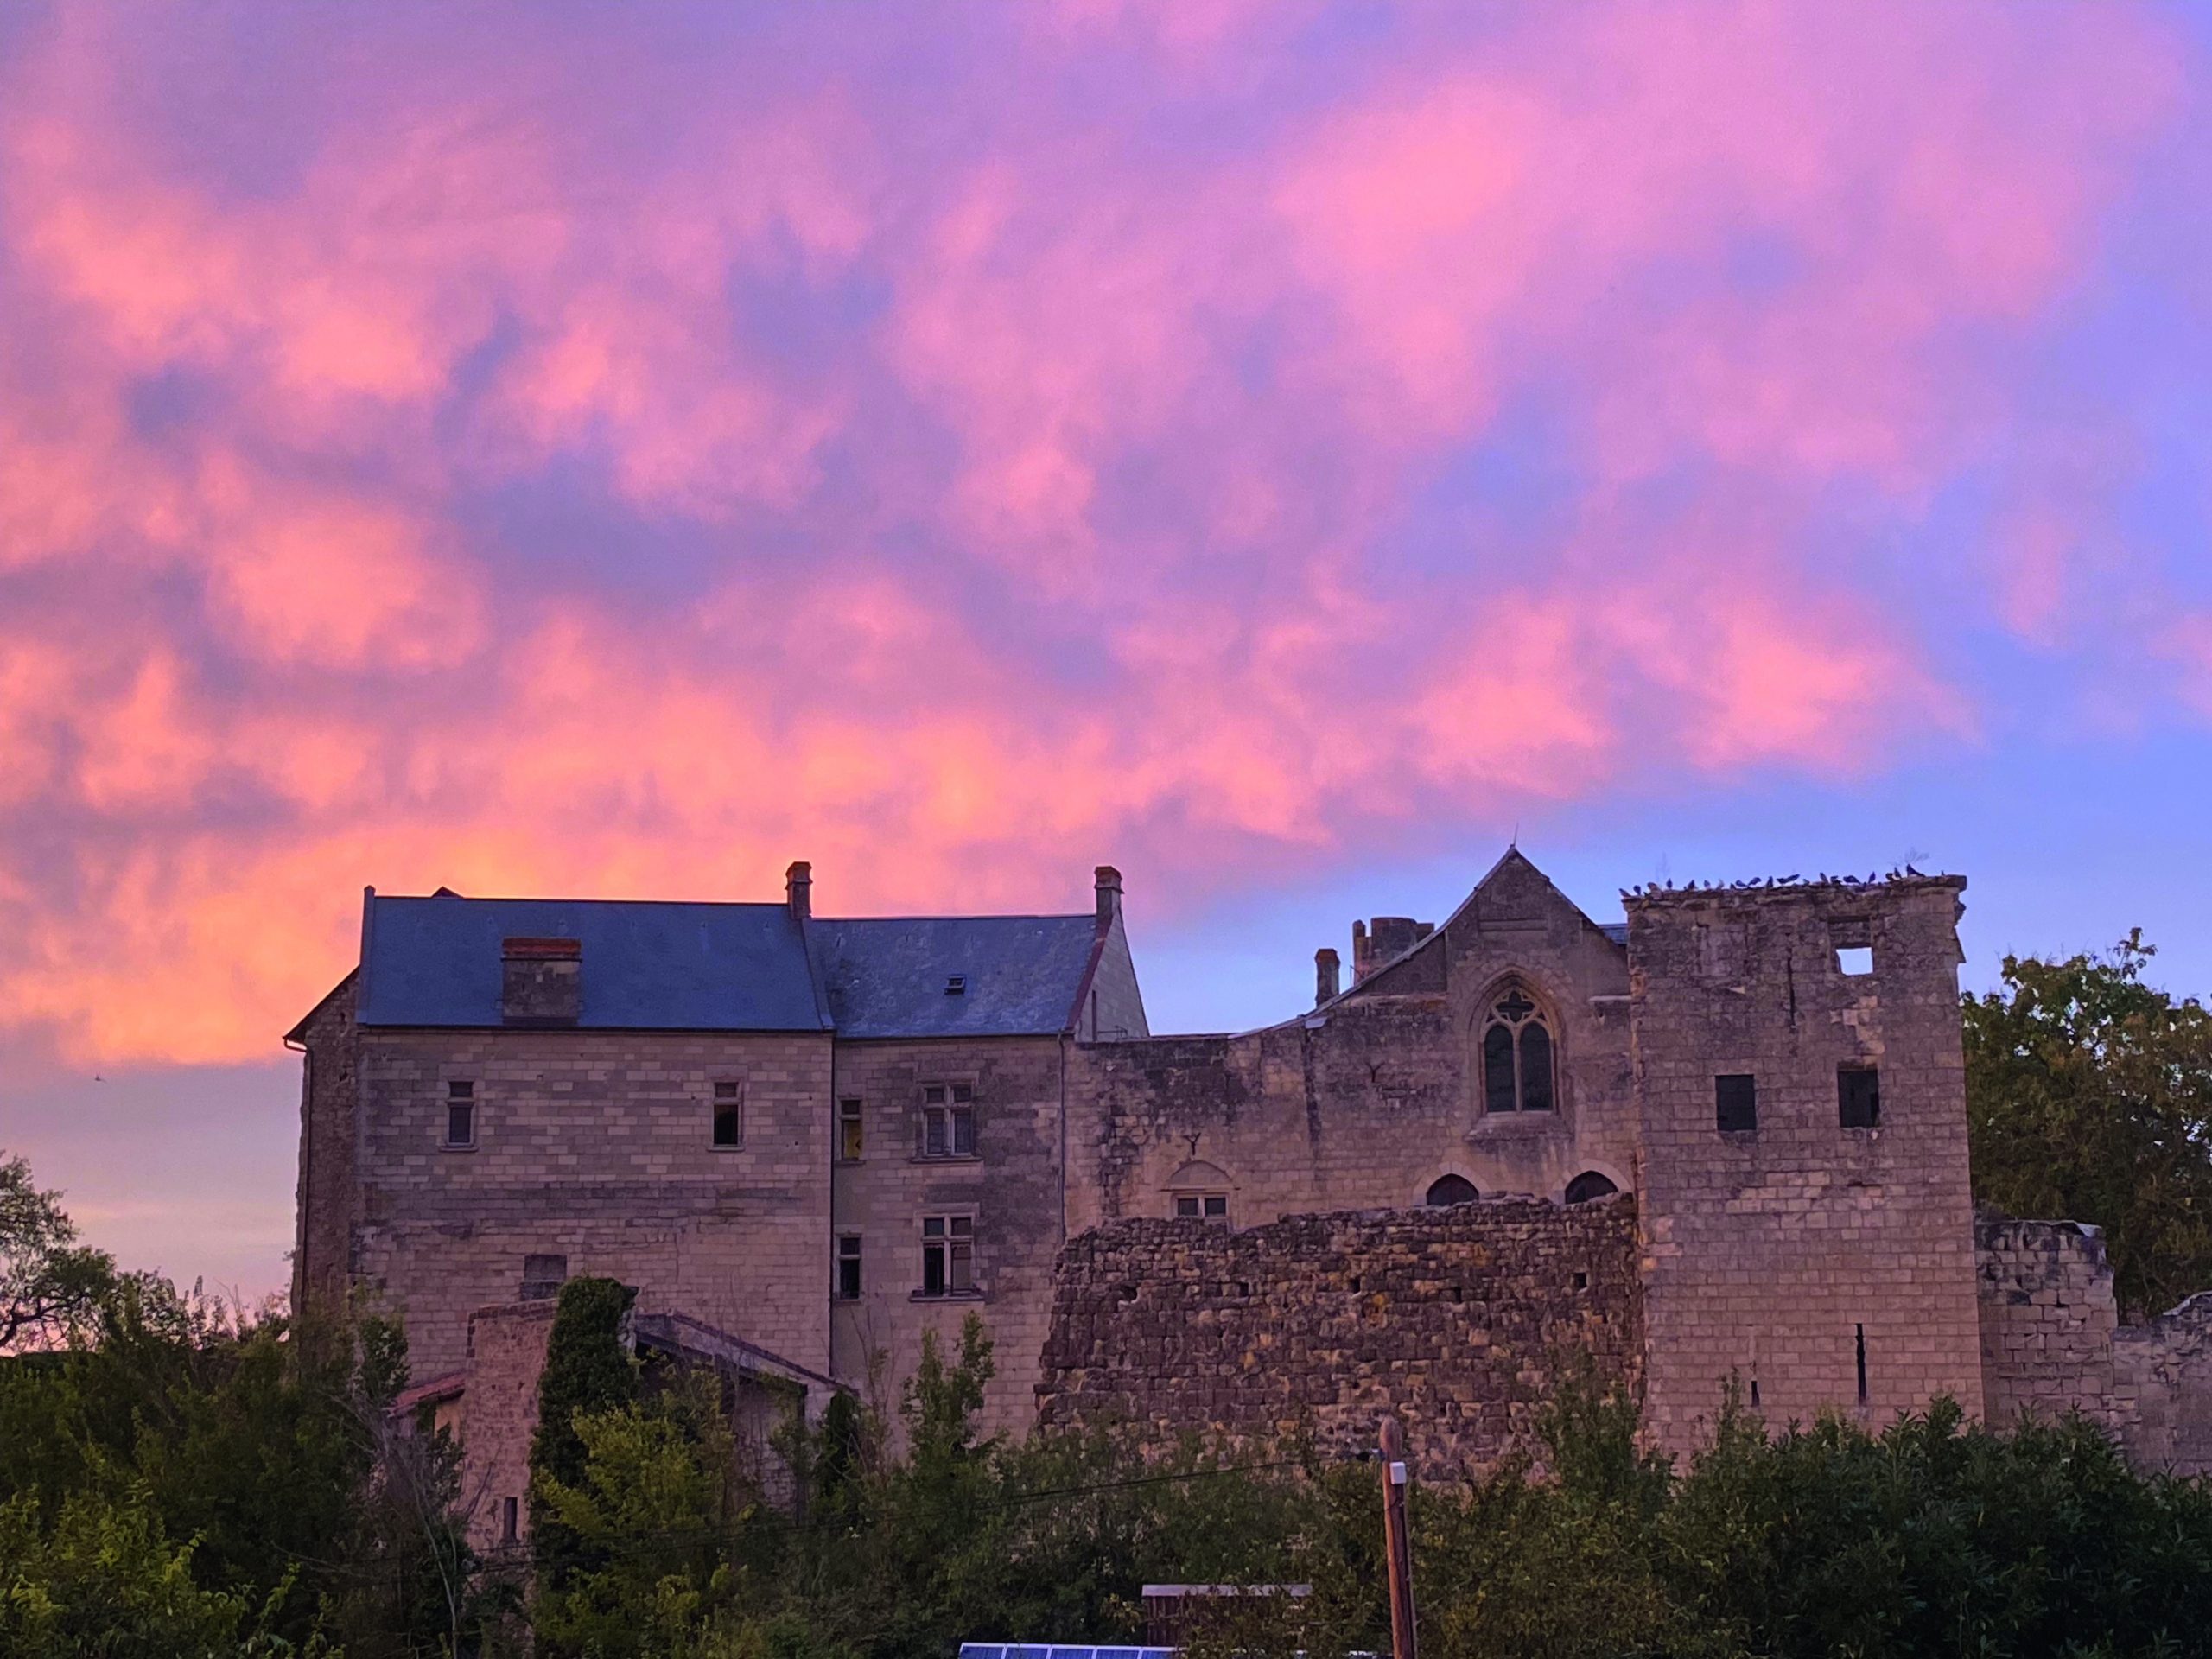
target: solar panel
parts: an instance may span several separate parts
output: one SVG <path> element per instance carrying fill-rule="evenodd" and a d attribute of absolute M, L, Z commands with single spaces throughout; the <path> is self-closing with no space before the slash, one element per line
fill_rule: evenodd
<path fill-rule="evenodd" d="M 1100 1648 L 1095 1650 L 1095 1659 L 1141 1659 L 1144 1650 L 1137 1648 Z"/>
<path fill-rule="evenodd" d="M 1001 1645 L 973 1643 L 962 1643 L 959 1651 L 959 1659 L 1002 1659 L 1003 1649 Z"/>

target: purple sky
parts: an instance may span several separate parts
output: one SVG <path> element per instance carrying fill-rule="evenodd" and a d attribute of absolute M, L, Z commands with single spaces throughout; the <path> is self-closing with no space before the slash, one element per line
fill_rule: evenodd
<path fill-rule="evenodd" d="M 1969 874 L 1969 982 L 1988 983 L 2002 951 L 2087 949 L 2145 926 L 2175 989 L 2212 988 L 2212 13 L 2132 5 L 960 4 L 893 7 L 11 7 L 0 11 L 0 1132 L 125 1260 L 258 1294 L 283 1279 L 296 1147 L 296 1071 L 276 1037 L 350 963 L 361 889 L 757 898 L 806 856 L 823 912 L 1085 907 L 1092 864 L 1120 864 L 1156 1027 L 1241 1027 L 1292 1013 L 1356 913 L 1445 914 L 1511 836 L 1601 918 L 1634 880 L 1919 866 Z"/>

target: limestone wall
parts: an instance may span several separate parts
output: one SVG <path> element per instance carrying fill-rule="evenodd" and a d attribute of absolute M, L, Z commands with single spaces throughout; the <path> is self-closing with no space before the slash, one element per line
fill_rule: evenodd
<path fill-rule="evenodd" d="M 359 1198 L 351 1246 L 357 1283 L 404 1314 L 416 1373 L 429 1376 L 460 1366 L 468 1314 L 520 1297 L 529 1256 L 559 1256 L 568 1276 L 599 1273 L 640 1287 L 640 1312 L 683 1311 L 813 1370 L 828 1370 L 831 1045 L 827 1034 L 372 1030 L 359 1033 Z M 711 1143 L 713 1087 L 723 1079 L 743 1086 L 743 1145 L 721 1148 Z M 458 1079 L 473 1084 L 476 1104 L 475 1143 L 461 1149 L 444 1145 L 447 1089 Z"/>
<path fill-rule="evenodd" d="M 968 1313 L 980 1316 L 994 1340 L 996 1370 L 981 1414 L 986 1427 L 1019 1432 L 1027 1426 L 1051 1294 L 1052 1265 L 1062 1239 L 1063 1043 L 1049 1037 L 839 1043 L 835 1052 L 835 1096 L 861 1103 L 861 1156 L 833 1167 L 831 1232 L 861 1240 L 861 1296 L 830 1303 L 831 1370 L 855 1389 L 870 1387 L 870 1355 L 884 1357 L 874 1402 L 895 1425 L 899 1389 L 918 1358 L 922 1332 L 933 1329 L 949 1353 Z M 923 1296 L 922 1224 L 925 1216 L 964 1216 L 973 1218 L 975 1293 L 966 1295 Z M 918 1125 L 925 1086 L 957 1083 L 973 1090 L 974 1156 L 921 1157 Z M 824 1245 L 818 1280 L 825 1296 L 831 1285 L 831 1245 Z"/>
<path fill-rule="evenodd" d="M 494 1560 L 518 1555 L 529 1534 L 529 1457 L 537 1423 L 540 1385 L 556 1309 L 553 1300 L 480 1308 L 467 1321 L 467 1390 L 464 1399 L 462 1497 L 471 1546 Z M 512 1519 L 514 1540 L 510 1543 L 507 1529 Z"/>
<path fill-rule="evenodd" d="M 1123 1220 L 1071 1238 L 1061 1255 L 1038 1395 L 1043 1423 L 1126 1422 L 1160 1440 L 1195 1430 L 1234 1444 L 1274 1444 L 1309 1429 L 1327 1447 L 1372 1446 L 1379 1415 L 1389 1410 L 1404 1421 L 1414 1455 L 1433 1478 L 1483 1471 L 1516 1446 L 1533 1450 L 1533 1421 L 1567 1354 L 1589 1353 L 1602 1375 L 1637 1384 L 1643 1349 L 1632 1196 L 1563 1208 L 1545 1201 L 1503 1200 L 1449 1208 L 1300 1216 L 1238 1231 L 1199 1221 Z"/>
<path fill-rule="evenodd" d="M 1642 1203 L 1647 1236 L 1648 1426 L 1661 1446 L 1682 1452 L 1707 1439 L 1728 1378 L 1737 1376 L 1775 1426 L 1838 1410 L 1872 1428 L 1944 1395 L 1979 1414 L 1982 1386 L 1957 970 L 1959 880 L 1910 880 L 1857 887 L 1837 884 L 1632 894 L 1628 901 L 1636 1074 L 1643 1127 Z M 1874 1127 L 1844 1123 L 1840 1100 L 1846 1070 L 1857 1077 L 1877 1068 L 1880 1113 Z M 1717 1111 L 1719 1077 L 1751 1077 L 1756 1090 L 1756 1128 L 1722 1129 Z M 1840 951 L 1871 946 L 1872 971 L 1854 974 Z"/>

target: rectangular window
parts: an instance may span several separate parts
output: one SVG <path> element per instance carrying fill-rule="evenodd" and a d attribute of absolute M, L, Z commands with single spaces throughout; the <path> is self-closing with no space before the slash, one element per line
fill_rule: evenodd
<path fill-rule="evenodd" d="M 1725 1074 L 1715 1077 L 1716 1126 L 1722 1133 L 1750 1133 L 1757 1130 L 1757 1103 L 1755 1077 L 1749 1074 Z"/>
<path fill-rule="evenodd" d="M 1878 1069 L 1874 1065 L 1846 1064 L 1839 1067 L 1839 1122 L 1842 1128 L 1872 1129 L 1879 1126 L 1880 1106 Z"/>
<path fill-rule="evenodd" d="M 1829 935 L 1839 973 L 1847 976 L 1864 976 L 1874 971 L 1871 919 L 1865 918 L 1837 918 L 1829 922 Z"/>
<path fill-rule="evenodd" d="M 743 1144 L 742 1084 L 734 1081 L 722 1081 L 713 1084 L 712 1146 L 720 1148 L 737 1147 Z"/>
<path fill-rule="evenodd" d="M 861 1294 L 861 1237 L 857 1235 L 841 1235 L 837 1240 L 836 1279 L 836 1295 L 840 1300 L 857 1300 Z"/>
<path fill-rule="evenodd" d="M 556 1297 L 568 1275 L 566 1255 L 555 1254 L 530 1254 L 524 1258 L 520 1300 L 550 1300 Z"/>
<path fill-rule="evenodd" d="M 861 1160 L 863 1141 L 862 1103 L 860 1099 L 846 1098 L 839 1102 L 839 1130 L 838 1157 L 842 1161 L 855 1162 Z"/>
<path fill-rule="evenodd" d="M 920 1155 L 926 1158 L 962 1158 L 975 1155 L 973 1087 L 963 1084 L 933 1084 L 924 1085 L 920 1128 Z"/>
<path fill-rule="evenodd" d="M 1863 1323 L 1856 1325 L 1856 1361 L 1858 1403 L 1863 1407 L 1869 1402 L 1866 1346 Z"/>
<path fill-rule="evenodd" d="M 450 1081 L 448 1085 L 444 1145 L 449 1147 L 467 1147 L 474 1146 L 475 1139 L 475 1109 L 474 1084 L 473 1081 Z"/>
<path fill-rule="evenodd" d="M 1175 1202 L 1177 1218 L 1199 1218 L 1226 1221 L 1226 1194 L 1184 1194 L 1177 1196 Z"/>
<path fill-rule="evenodd" d="M 501 1530 L 502 1542 L 508 1544 L 516 1543 L 518 1537 L 519 1504 L 518 1497 L 509 1497 L 503 1500 Z"/>
<path fill-rule="evenodd" d="M 921 1294 L 926 1297 L 969 1294 L 973 1289 L 973 1217 L 963 1215 L 939 1215 L 923 1218 L 923 1268 Z"/>

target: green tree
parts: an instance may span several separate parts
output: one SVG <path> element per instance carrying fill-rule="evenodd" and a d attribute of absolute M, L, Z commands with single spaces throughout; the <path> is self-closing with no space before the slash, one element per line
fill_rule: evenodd
<path fill-rule="evenodd" d="M 2121 1305 L 2132 1318 L 2157 1313 L 2212 1283 L 2212 1015 L 2194 999 L 2179 1001 L 2143 982 L 2152 950 L 2135 930 L 2109 953 L 2056 959 L 2006 957 L 2000 990 L 1965 1001 L 1963 1020 L 1975 1197 L 2014 1216 L 2075 1218 L 2102 1227 Z"/>
<path fill-rule="evenodd" d="M 0 1355 L 22 1348 L 55 1345 L 89 1329 L 101 1304 L 112 1291 L 117 1275 L 111 1256 L 77 1243 L 78 1230 L 60 1205 L 60 1193 L 35 1187 L 27 1159 L 0 1155 Z"/>
<path fill-rule="evenodd" d="M 637 1363 L 621 1342 L 623 1323 L 633 1300 L 633 1292 L 613 1279 L 582 1275 L 563 1285 L 552 1323 L 539 1389 L 539 1415 L 530 1455 L 531 1552 L 542 1594 L 558 1594 L 576 1568 L 602 1564 L 563 1519 L 548 1495 L 559 1490 L 581 1488 L 586 1481 L 588 1451 L 578 1427 L 580 1417 L 626 1406 L 637 1398 Z"/>

